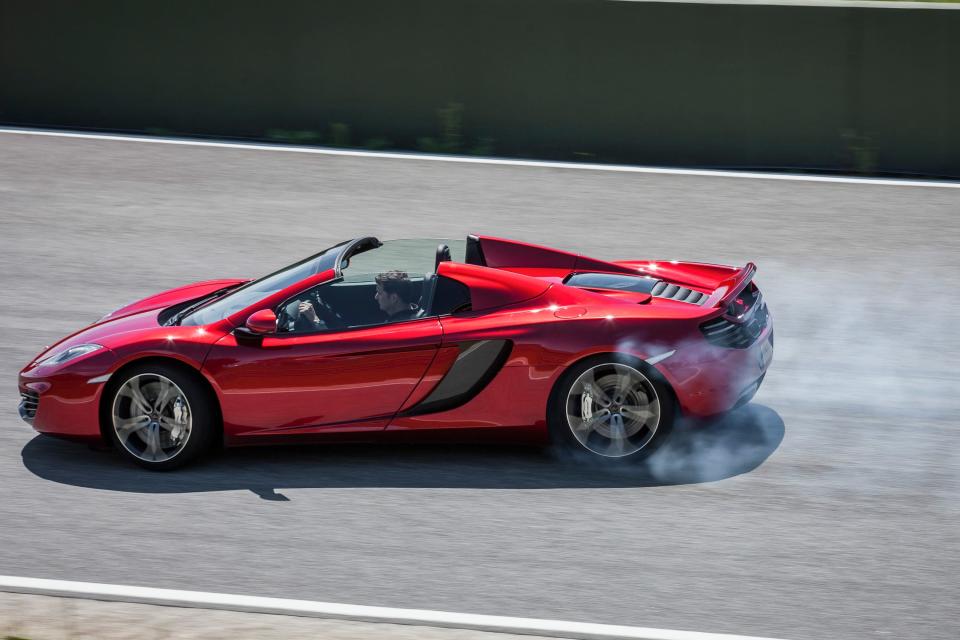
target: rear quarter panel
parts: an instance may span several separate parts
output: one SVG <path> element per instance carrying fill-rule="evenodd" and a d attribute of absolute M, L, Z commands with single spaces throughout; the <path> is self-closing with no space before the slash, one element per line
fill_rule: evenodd
<path fill-rule="evenodd" d="M 547 407 L 552 389 L 564 372 L 577 361 L 596 354 L 618 352 L 644 359 L 670 349 L 698 328 L 696 318 L 677 319 L 672 302 L 659 308 L 649 305 L 642 316 L 635 313 L 632 305 L 596 294 L 582 295 L 578 292 L 564 294 L 565 287 L 524 304 L 485 313 L 469 313 L 441 318 L 444 347 L 453 347 L 461 343 L 495 339 L 510 340 L 513 346 L 508 359 L 499 373 L 477 396 L 462 406 L 443 412 L 414 416 L 400 416 L 391 422 L 388 430 L 490 428 L 512 428 L 526 440 L 547 441 Z"/>

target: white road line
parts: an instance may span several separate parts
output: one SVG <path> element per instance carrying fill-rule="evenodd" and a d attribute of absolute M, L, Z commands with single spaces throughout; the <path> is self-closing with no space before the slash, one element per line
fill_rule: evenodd
<path fill-rule="evenodd" d="M 225 594 L 7 576 L 0 576 L 0 591 L 51 596 L 198 608 L 373 622 L 463 629 L 564 638 L 603 640 L 773 640 L 747 636 L 535 619 L 480 615 L 424 610 L 392 608 Z"/>
<path fill-rule="evenodd" d="M 0 127 L 0 134 L 60 137 L 68 138 L 177 145 L 248 150 L 315 154 L 337 156 L 493 165 L 633 173 L 727 178 L 773 180 L 912 187 L 960 188 L 960 182 L 952 181 L 901 179 L 881 179 L 854 177 L 722 170 L 688 169 L 626 165 L 542 161 L 426 154 L 407 152 L 382 152 L 277 144 L 212 141 L 183 138 L 102 134 L 7 127 Z"/>

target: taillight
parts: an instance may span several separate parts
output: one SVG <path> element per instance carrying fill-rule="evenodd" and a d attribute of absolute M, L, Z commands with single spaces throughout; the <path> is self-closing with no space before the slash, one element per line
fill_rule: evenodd
<path fill-rule="evenodd" d="M 725 310 L 725 314 L 730 317 L 740 319 L 752 308 L 759 298 L 759 290 L 752 281 L 737 296 L 733 301 L 728 304 Z"/>

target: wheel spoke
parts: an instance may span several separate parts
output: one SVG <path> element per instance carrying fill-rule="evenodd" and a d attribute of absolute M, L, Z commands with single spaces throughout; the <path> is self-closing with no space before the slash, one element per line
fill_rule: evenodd
<path fill-rule="evenodd" d="M 621 412 L 629 418 L 644 422 L 652 418 L 656 415 L 652 410 L 643 407 L 648 407 L 651 405 L 636 406 L 638 405 L 623 405 L 621 408 Z"/>
<path fill-rule="evenodd" d="M 146 435 L 146 448 L 143 454 L 153 461 L 156 461 L 158 456 L 162 453 L 160 442 L 159 427 L 153 427 L 148 429 Z"/>
<path fill-rule="evenodd" d="M 119 421 L 116 426 L 116 431 L 118 436 L 122 442 L 126 442 L 130 435 L 141 430 L 149 424 L 149 416 L 142 415 Z"/>
<path fill-rule="evenodd" d="M 178 389 L 173 385 L 162 380 L 161 385 L 161 389 L 153 406 L 153 410 L 158 413 L 161 413 L 171 398 L 178 395 Z"/>
<path fill-rule="evenodd" d="M 618 404 L 623 402 L 626 394 L 633 385 L 634 381 L 632 375 L 628 372 L 623 372 L 618 369 L 617 381 L 615 389 L 615 400 Z"/>
<path fill-rule="evenodd" d="M 625 453 L 626 435 L 623 423 L 622 418 L 619 414 L 615 414 L 610 421 L 611 433 L 609 443 L 607 449 L 607 454 L 613 456 L 623 456 Z"/>
<path fill-rule="evenodd" d="M 132 411 L 138 414 L 149 414 L 151 411 L 151 405 L 144 396 L 137 381 L 131 381 L 125 385 L 119 395 L 123 397 L 128 398 L 131 402 L 131 407 Z"/>

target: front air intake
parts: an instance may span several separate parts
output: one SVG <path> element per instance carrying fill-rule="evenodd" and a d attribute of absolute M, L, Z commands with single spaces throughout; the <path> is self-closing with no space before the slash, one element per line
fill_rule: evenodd
<path fill-rule="evenodd" d="M 702 305 L 709 296 L 704 293 L 665 282 L 661 280 L 656 283 L 650 293 L 655 297 L 683 302 L 698 305 Z"/>
<path fill-rule="evenodd" d="M 25 392 L 21 392 L 21 401 L 19 407 L 19 413 L 21 418 L 25 421 L 32 424 L 33 421 L 36 415 L 39 403 L 39 394 L 33 391 L 27 391 Z"/>

